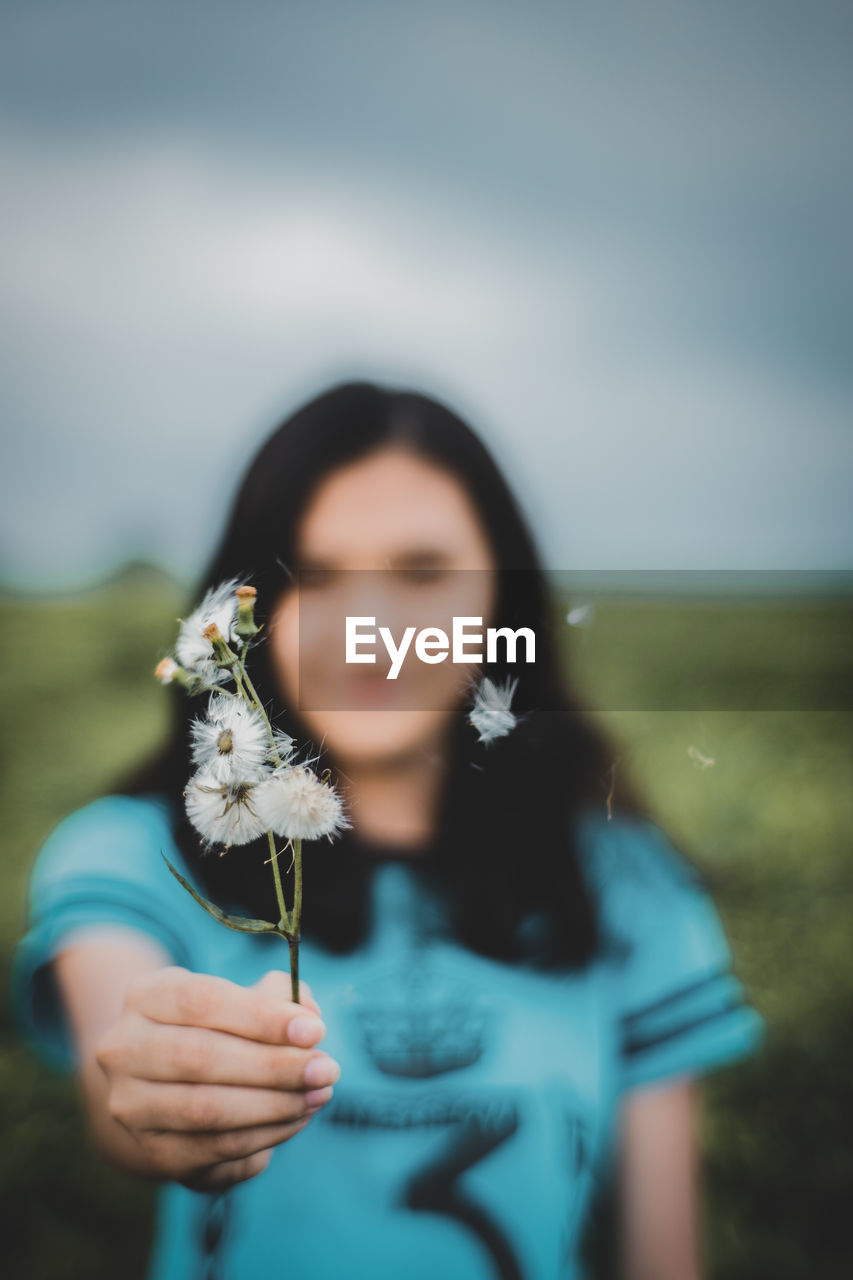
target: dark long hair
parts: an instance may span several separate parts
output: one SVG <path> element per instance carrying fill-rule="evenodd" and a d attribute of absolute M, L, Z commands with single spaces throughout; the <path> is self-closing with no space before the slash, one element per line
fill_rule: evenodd
<path fill-rule="evenodd" d="M 524 668 L 513 705 L 521 720 L 511 734 L 485 747 L 479 744 L 461 705 L 451 726 L 449 762 L 429 866 L 444 889 L 453 932 L 464 944 L 480 953 L 546 968 L 581 968 L 603 943 L 596 904 L 577 857 L 576 820 L 587 805 L 644 815 L 643 807 L 624 776 L 610 797 L 614 751 L 566 685 L 555 629 L 555 609 L 531 534 L 505 479 L 477 435 L 450 408 L 424 395 L 361 382 L 339 385 L 300 408 L 271 435 L 252 462 L 240 488 L 222 539 L 195 596 L 196 603 L 207 589 L 235 576 L 258 587 L 259 621 L 292 580 L 300 520 L 319 482 L 335 469 L 382 446 L 401 445 L 452 473 L 464 486 L 488 536 L 499 575 L 495 626 L 530 626 L 536 634 L 536 661 Z M 194 701 L 176 691 L 171 735 L 163 750 L 125 785 L 127 793 L 163 793 L 174 808 L 176 840 L 213 899 L 235 902 L 268 919 L 278 918 L 264 841 L 222 856 L 204 855 L 184 815 L 182 793 L 190 773 L 188 729 L 198 709 Z M 369 886 L 374 864 L 353 831 L 333 842 L 314 842 L 306 847 L 304 935 L 339 953 L 360 945 L 369 931 Z M 266 646 L 259 643 L 252 654 L 254 682 L 275 723 L 282 709 Z M 291 710 L 278 722 L 304 747 L 311 735 Z M 499 662 L 482 668 L 496 680 L 513 673 Z"/>

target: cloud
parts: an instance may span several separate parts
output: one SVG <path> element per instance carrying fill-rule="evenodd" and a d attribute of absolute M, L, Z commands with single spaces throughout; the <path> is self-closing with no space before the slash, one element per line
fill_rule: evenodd
<path fill-rule="evenodd" d="M 0 144 L 6 189 L 0 231 L 2 417 L 10 455 L 0 516 L 9 566 L 45 576 L 88 573 L 132 549 L 196 568 L 248 454 L 277 418 L 331 378 L 356 374 L 416 383 L 445 396 L 478 424 L 521 490 L 552 562 L 672 564 L 674 555 L 706 563 L 834 563 L 851 528 L 838 478 L 848 464 L 850 273 L 845 117 L 851 91 L 839 34 L 847 19 L 830 4 L 805 20 L 784 4 L 767 29 L 750 28 L 739 6 L 686 17 L 670 5 L 652 6 L 640 25 L 623 12 L 534 4 L 524 11 L 437 3 L 413 17 L 377 0 L 358 10 L 331 1 L 310 10 L 259 4 L 239 16 L 214 3 L 201 47 L 187 7 L 154 5 L 133 31 L 114 7 L 93 2 L 71 22 L 63 5 L 46 6 L 37 22 L 14 5 L 0 93 L 11 106 Z"/>

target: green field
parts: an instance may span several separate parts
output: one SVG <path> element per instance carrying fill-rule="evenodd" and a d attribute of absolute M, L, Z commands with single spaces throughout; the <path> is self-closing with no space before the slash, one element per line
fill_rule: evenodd
<path fill-rule="evenodd" d="M 592 625 L 564 632 L 574 683 L 617 739 L 617 779 L 624 770 L 641 786 L 657 819 L 707 876 L 724 919 L 747 993 L 769 1021 L 767 1043 L 760 1056 L 710 1075 L 704 1087 L 705 1217 L 710 1276 L 724 1280 L 846 1279 L 853 1271 L 853 1248 L 846 1216 L 853 1179 L 853 946 L 850 933 L 853 896 L 853 714 L 850 710 L 851 602 L 797 600 L 745 605 L 658 602 L 615 597 L 598 601 Z M 177 588 L 156 574 L 137 571 L 85 597 L 2 601 L 3 701 L 6 717 L 2 779 L 5 850 L 0 926 L 4 966 L 24 926 L 27 873 L 41 840 L 60 816 L 104 790 L 157 742 L 165 724 L 165 699 L 149 674 L 156 658 L 167 651 L 183 600 Z M 91 1152 L 71 1081 L 48 1070 L 18 1041 L 4 1006 L 0 1060 L 3 1143 L 0 1161 L 7 1275 L 62 1280 L 142 1277 L 152 1210 L 153 1189 L 103 1166 Z"/>

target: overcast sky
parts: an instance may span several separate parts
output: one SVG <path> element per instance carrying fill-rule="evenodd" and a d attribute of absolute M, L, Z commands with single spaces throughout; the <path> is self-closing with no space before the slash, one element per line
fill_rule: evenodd
<path fill-rule="evenodd" d="M 853 10 L 848 3 L 621 3 L 323 0 L 308 3 L 3 2 L 0 44 L 0 324 L 0 401 L 6 456 L 0 495 L 0 577 L 44 587 L 89 582 L 130 555 L 155 558 L 184 576 L 201 568 L 250 451 L 283 415 L 334 379 L 355 375 L 414 385 L 443 396 L 478 428 L 515 481 L 551 568 L 850 568 L 853 527 L 853 362 Z"/>

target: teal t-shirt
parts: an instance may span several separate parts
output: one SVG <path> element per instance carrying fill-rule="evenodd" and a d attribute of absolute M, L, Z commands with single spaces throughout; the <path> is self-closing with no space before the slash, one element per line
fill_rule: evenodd
<path fill-rule="evenodd" d="M 328 1033 L 323 1046 L 342 1066 L 334 1098 L 297 1137 L 277 1148 L 265 1173 L 224 1193 L 208 1194 L 163 1184 L 149 1280 L 246 1279 L 285 1273 L 321 1280 L 433 1280 L 437 1274 L 460 1280 L 562 1280 L 583 1276 L 575 1251 L 591 1198 L 612 1157 L 618 1100 L 627 1089 L 711 1069 L 755 1050 L 764 1027 L 732 971 L 731 952 L 713 902 L 657 826 L 644 819 L 615 815 L 612 821 L 590 810 L 580 821 L 580 857 L 599 898 L 606 930 L 621 941 L 580 974 L 548 974 L 479 956 L 451 938 L 439 900 L 414 859 L 381 862 L 372 881 L 374 927 L 358 951 L 342 957 L 304 940 L 300 966 L 323 1011 Z M 236 933 L 214 922 L 171 877 L 160 852 L 183 869 L 165 802 L 156 797 L 108 796 L 73 813 L 54 830 L 40 852 L 32 875 L 30 928 L 15 954 L 14 996 L 20 1022 L 31 1041 L 58 1066 L 73 1067 L 73 1047 L 51 977 L 50 961 L 75 930 L 103 924 L 130 926 L 155 937 L 179 965 L 251 985 L 271 968 L 287 968 L 287 950 L 281 939 Z"/>

